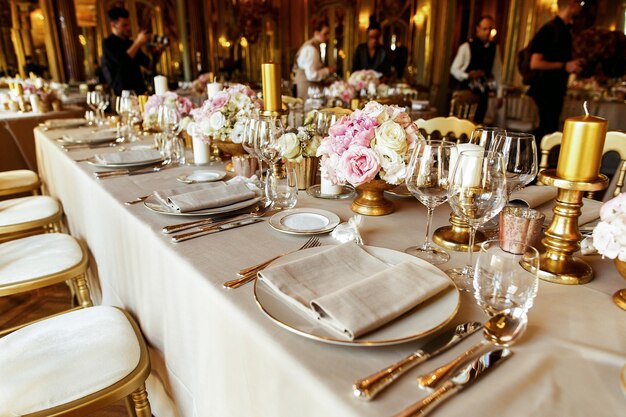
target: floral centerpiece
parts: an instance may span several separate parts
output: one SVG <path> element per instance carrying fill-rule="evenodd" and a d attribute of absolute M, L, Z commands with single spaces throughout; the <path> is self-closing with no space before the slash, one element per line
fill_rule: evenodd
<path fill-rule="evenodd" d="M 205 137 L 209 137 L 223 141 L 231 140 L 233 143 L 240 144 L 243 140 L 245 121 L 250 118 L 254 110 L 262 109 L 262 101 L 258 99 L 253 91 L 247 86 L 240 84 L 232 84 L 225 90 L 218 93 L 210 99 L 204 101 L 202 106 L 191 111 L 191 115 L 196 126 Z"/>
<path fill-rule="evenodd" d="M 375 71 L 371 70 L 360 70 L 352 73 L 349 78 L 348 83 L 354 87 L 358 91 L 365 89 L 370 89 L 370 84 L 373 84 L 374 87 L 378 86 L 380 74 Z"/>
<path fill-rule="evenodd" d="M 327 94 L 329 97 L 338 98 L 345 103 L 350 103 L 350 101 L 356 97 L 357 93 L 356 89 L 350 84 L 342 80 L 336 81 L 328 87 Z"/>
<path fill-rule="evenodd" d="M 593 231 L 593 245 L 600 254 L 611 259 L 617 259 L 626 262 L 626 193 L 623 193 L 604 204 L 600 211 L 600 221 Z"/>
<path fill-rule="evenodd" d="M 391 184 L 401 184 L 404 180 L 408 160 L 419 135 L 418 130 L 403 107 L 383 105 L 373 101 L 366 104 L 362 110 L 357 110 L 349 116 L 345 116 L 330 127 L 328 136 L 322 140 L 317 152 L 321 159 L 321 166 L 330 180 L 336 184 L 348 182 L 356 187 L 377 178 Z"/>
<path fill-rule="evenodd" d="M 161 95 L 151 95 L 145 103 L 143 115 L 143 127 L 147 130 L 154 130 L 158 129 L 158 108 L 163 105 L 174 108 L 176 108 L 180 121 L 189 116 L 194 106 L 190 100 L 184 97 L 180 96 L 173 92 L 168 92 Z"/>
<path fill-rule="evenodd" d="M 213 78 L 214 78 L 212 73 L 206 73 L 199 75 L 192 83 L 192 90 L 197 94 L 201 95 L 206 93 L 207 85 L 208 83 L 213 82 Z"/>

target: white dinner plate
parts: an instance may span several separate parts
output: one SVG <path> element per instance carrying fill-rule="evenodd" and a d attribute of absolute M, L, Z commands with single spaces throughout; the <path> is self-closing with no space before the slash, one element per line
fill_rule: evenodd
<path fill-rule="evenodd" d="M 50 119 L 44 122 L 43 124 L 46 128 L 51 129 L 73 128 L 85 125 L 87 121 L 85 118 L 69 118 L 65 119 Z"/>
<path fill-rule="evenodd" d="M 331 231 L 338 225 L 340 221 L 339 217 L 330 211 L 311 208 L 301 208 L 282 211 L 272 216 L 269 221 L 270 226 L 278 231 L 289 234 L 306 235 L 327 233 Z"/>
<path fill-rule="evenodd" d="M 157 213 L 178 216 L 206 216 L 229 212 L 234 211 L 248 207 L 260 201 L 261 197 L 257 197 L 230 205 L 216 208 L 198 210 L 191 212 L 182 213 L 169 206 L 162 204 L 152 195 L 145 200 L 144 201 L 144 206 L 150 210 Z"/>
<path fill-rule="evenodd" d="M 84 132 L 78 133 L 65 135 L 63 138 L 64 142 L 70 143 L 83 144 L 87 144 L 94 143 L 92 144 L 111 142 L 115 141 L 117 138 L 117 129 L 107 129 L 98 131 Z"/>
<path fill-rule="evenodd" d="M 450 280 L 450 287 L 437 295 L 384 326 L 372 332 L 366 334 L 354 340 L 341 339 L 333 332 L 288 304 L 265 283 L 260 280 L 255 280 L 254 295 L 257 304 L 263 313 L 275 323 L 293 333 L 315 340 L 327 343 L 349 346 L 380 346 L 398 344 L 414 340 L 430 334 L 440 329 L 452 320 L 459 308 L 460 302 L 459 291 L 450 279 L 441 270 L 426 262 L 408 254 L 389 249 L 369 246 L 362 246 L 367 252 L 390 265 L 394 265 L 408 260 L 433 273 Z M 293 261 L 329 249 L 325 246 L 294 252 L 283 257 L 271 265 L 278 265 Z"/>
<path fill-rule="evenodd" d="M 93 157 L 89 159 L 88 158 L 87 163 L 95 167 L 108 168 L 118 168 L 122 169 L 126 168 L 139 167 L 161 163 L 165 160 L 161 156 L 161 158 L 130 163 L 103 163 L 99 162 Z"/>
<path fill-rule="evenodd" d="M 210 182 L 217 181 L 223 179 L 226 175 L 225 170 L 213 169 L 194 170 L 191 174 L 177 177 L 178 181 L 189 184 L 193 183 L 197 183 Z"/>

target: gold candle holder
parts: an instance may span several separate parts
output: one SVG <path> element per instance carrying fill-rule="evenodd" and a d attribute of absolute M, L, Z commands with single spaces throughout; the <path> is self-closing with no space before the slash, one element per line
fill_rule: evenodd
<path fill-rule="evenodd" d="M 582 200 L 584 193 L 590 191 L 598 191 L 606 188 L 608 184 L 608 178 L 601 174 L 597 174 L 596 178 L 590 181 L 575 181 L 563 179 L 558 176 L 555 169 L 541 171 L 538 176 L 539 181 L 547 185 L 553 185 L 559 189 L 556 201 L 556 205 L 553 210 L 554 216 L 542 242 L 546 249 L 540 256 L 539 278 L 547 281 L 561 284 L 574 285 L 585 284 L 593 279 L 593 269 L 581 259 L 572 255 L 580 249 L 581 236 L 578 226 L 578 219 L 581 214 Z M 530 270 L 531 266 L 527 264 L 521 264 L 525 269 Z"/>
<path fill-rule="evenodd" d="M 278 116 L 283 113 L 282 100 L 280 70 L 280 66 L 275 63 L 264 63 L 262 66 L 262 83 L 264 107 L 263 116 Z"/>
<path fill-rule="evenodd" d="M 450 226 L 439 227 L 433 234 L 433 242 L 446 249 L 461 252 L 466 252 L 469 250 L 470 230 L 469 224 L 460 217 L 453 213 L 450 214 Z M 480 244 L 486 240 L 486 236 L 481 231 L 477 231 L 475 237 L 473 250 L 477 252 L 480 248 Z"/>

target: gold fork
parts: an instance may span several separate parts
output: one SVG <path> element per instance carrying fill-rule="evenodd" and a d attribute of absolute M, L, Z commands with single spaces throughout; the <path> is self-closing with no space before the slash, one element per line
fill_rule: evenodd
<path fill-rule="evenodd" d="M 223 287 L 231 289 L 237 288 L 253 280 L 257 277 L 257 273 L 274 261 L 282 257 L 291 253 L 310 248 L 322 246 L 320 240 L 316 237 L 311 237 L 307 242 L 295 251 L 287 252 L 274 257 L 256 265 L 240 270 L 238 274 L 239 278 L 224 282 Z"/>

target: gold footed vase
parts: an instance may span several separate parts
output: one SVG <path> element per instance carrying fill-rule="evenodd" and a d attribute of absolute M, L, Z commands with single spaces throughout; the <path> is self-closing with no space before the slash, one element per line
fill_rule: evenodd
<path fill-rule="evenodd" d="M 317 175 L 319 168 L 319 157 L 308 157 L 299 162 L 288 162 L 288 166 L 295 171 L 297 176 L 298 190 L 305 190 L 309 187 L 318 183 L 317 180 Z"/>
<path fill-rule="evenodd" d="M 617 291 L 613 296 L 613 300 L 616 305 L 622 309 L 626 311 L 626 288 Z M 626 279 L 626 262 L 615 259 L 614 263 L 618 271 L 622 278 Z"/>
<path fill-rule="evenodd" d="M 469 224 L 453 213 L 450 215 L 450 226 L 445 226 L 437 229 L 433 235 L 433 242 L 446 249 L 463 252 L 467 252 L 469 247 L 470 229 Z M 486 240 L 485 236 L 481 231 L 476 231 L 475 242 L 473 250 L 476 251 L 480 250 L 480 244 Z"/>
<path fill-rule="evenodd" d="M 351 207 L 353 211 L 359 214 L 371 216 L 377 216 L 390 214 L 394 211 L 394 207 L 391 201 L 387 200 L 384 195 L 384 191 L 395 188 L 397 185 L 389 184 L 383 180 L 372 180 L 367 183 L 357 186 L 356 188 L 359 192 L 358 196 L 353 202 Z"/>

